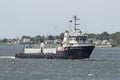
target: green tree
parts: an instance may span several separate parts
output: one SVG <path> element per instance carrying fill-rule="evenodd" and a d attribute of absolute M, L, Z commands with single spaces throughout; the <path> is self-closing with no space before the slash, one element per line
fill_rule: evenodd
<path fill-rule="evenodd" d="M 116 32 L 116 33 L 111 34 L 111 38 L 118 44 L 120 44 L 120 32 Z"/>
<path fill-rule="evenodd" d="M 4 44 L 8 42 L 8 40 L 9 39 L 5 38 L 2 40 L 2 44 L 3 42 Z"/>
<path fill-rule="evenodd" d="M 32 39 L 33 43 L 39 43 L 44 42 L 44 37 L 42 37 L 39 35 L 38 35 L 33 38 Z"/>
<path fill-rule="evenodd" d="M 22 36 L 22 40 L 26 38 L 31 39 L 31 37 L 29 36 Z"/>
<path fill-rule="evenodd" d="M 46 38 L 49 40 L 54 40 L 55 38 L 51 35 L 50 35 Z"/>
<path fill-rule="evenodd" d="M 108 32 L 104 32 L 102 33 L 101 34 L 101 40 L 109 40 L 110 38 L 110 34 Z"/>
<path fill-rule="evenodd" d="M 96 37 L 97 40 L 102 40 L 102 38 L 101 34 L 97 34 Z"/>
<path fill-rule="evenodd" d="M 89 36 L 87 37 L 92 38 L 96 38 L 96 34 L 92 33 L 87 35 Z"/>

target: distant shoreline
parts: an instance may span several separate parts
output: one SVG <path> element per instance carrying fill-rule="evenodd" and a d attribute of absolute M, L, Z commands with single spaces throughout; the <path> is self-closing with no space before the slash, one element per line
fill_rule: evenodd
<path fill-rule="evenodd" d="M 120 46 L 116 46 L 108 45 L 95 45 L 96 48 L 120 48 Z"/>
<path fill-rule="evenodd" d="M 96 48 L 120 48 L 120 46 L 116 46 L 114 47 L 107 45 L 95 45 Z M 12 46 L 21 46 L 23 44 L 0 44 L 1 47 L 1 45 Z M 40 45 L 38 44 L 32 44 L 35 45 Z"/>

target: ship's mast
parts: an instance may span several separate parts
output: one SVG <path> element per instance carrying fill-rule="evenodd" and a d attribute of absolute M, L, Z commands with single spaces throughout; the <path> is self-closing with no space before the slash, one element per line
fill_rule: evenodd
<path fill-rule="evenodd" d="M 73 19 L 74 17 L 74 29 L 76 33 L 76 30 L 79 30 L 75 27 L 78 25 L 79 25 L 81 24 L 77 24 L 76 21 L 81 19 L 76 17 L 78 16 L 74 16 Z"/>

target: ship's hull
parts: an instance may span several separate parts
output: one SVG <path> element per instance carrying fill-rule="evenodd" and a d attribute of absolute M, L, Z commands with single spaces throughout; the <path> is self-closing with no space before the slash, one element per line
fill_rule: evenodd
<path fill-rule="evenodd" d="M 66 46 L 65 51 L 58 51 L 56 54 L 52 53 L 45 54 L 43 53 L 29 53 L 31 54 L 27 53 L 28 54 L 23 53 L 15 54 L 15 58 L 28 58 L 43 59 L 80 59 L 89 58 L 94 48 L 94 46 L 84 46 L 80 47 L 81 46 L 77 47 L 67 47 Z"/>

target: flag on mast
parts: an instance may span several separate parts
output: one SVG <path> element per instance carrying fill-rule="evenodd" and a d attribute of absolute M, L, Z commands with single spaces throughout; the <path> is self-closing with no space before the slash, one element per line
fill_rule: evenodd
<path fill-rule="evenodd" d="M 72 23 L 72 20 L 68 21 L 71 23 Z"/>

